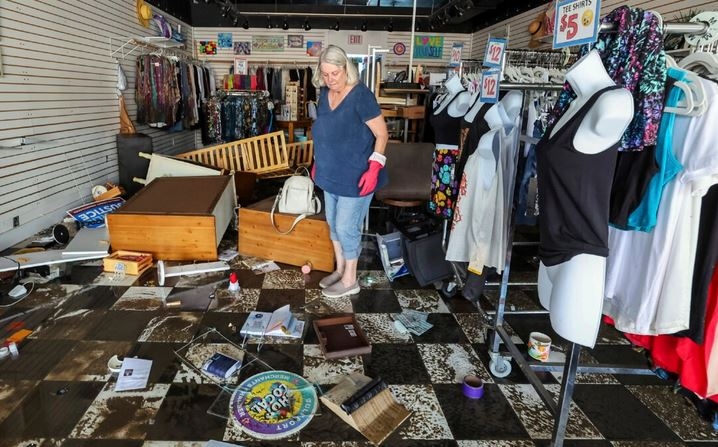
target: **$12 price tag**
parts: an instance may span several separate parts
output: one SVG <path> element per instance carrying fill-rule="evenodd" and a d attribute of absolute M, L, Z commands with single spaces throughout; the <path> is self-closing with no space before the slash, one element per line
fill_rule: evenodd
<path fill-rule="evenodd" d="M 501 67 L 505 50 L 507 45 L 507 40 L 499 38 L 490 38 L 487 44 L 483 65 L 487 67 Z"/>
<path fill-rule="evenodd" d="M 553 48 L 556 49 L 595 42 L 597 38 L 599 29 L 600 0 L 562 0 L 557 3 L 556 10 L 556 18 L 554 26 L 553 43 Z"/>
<path fill-rule="evenodd" d="M 483 72 L 481 85 L 480 102 L 485 103 L 495 103 L 498 101 L 500 84 L 500 70 L 496 69 L 490 69 Z"/>

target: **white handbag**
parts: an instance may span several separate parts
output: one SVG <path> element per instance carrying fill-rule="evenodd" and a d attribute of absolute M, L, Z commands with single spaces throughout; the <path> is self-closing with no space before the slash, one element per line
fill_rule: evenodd
<path fill-rule="evenodd" d="M 306 168 L 300 168 L 303 172 L 298 169 L 297 172 L 286 180 L 283 186 L 279 191 L 271 210 L 270 216 L 272 224 L 275 230 L 282 234 L 289 234 L 299 222 L 308 216 L 317 214 L 321 212 L 321 203 L 314 193 L 314 184 Z M 287 231 L 281 231 L 276 224 L 274 216 L 275 210 L 281 213 L 292 214 L 298 214 L 291 226 Z"/>

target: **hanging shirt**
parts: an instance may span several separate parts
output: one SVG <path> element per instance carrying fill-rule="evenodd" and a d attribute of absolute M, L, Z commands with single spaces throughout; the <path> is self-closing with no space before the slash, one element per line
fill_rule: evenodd
<path fill-rule="evenodd" d="M 545 266 L 553 266 L 567 261 L 577 254 L 608 255 L 607 241 L 608 237 L 608 216 L 611 180 L 616 159 L 618 143 L 598 153 L 588 154 L 576 150 L 572 144 L 582 122 L 600 96 L 606 92 L 622 87 L 610 86 L 594 93 L 572 118 L 552 135 L 556 122 L 549 127 L 536 147 L 540 218 L 539 222 L 540 242 L 538 254 Z"/>
<path fill-rule="evenodd" d="M 675 118 L 672 143 L 675 156 L 684 167 L 683 171 L 667 185 L 662 195 L 655 228 L 649 233 L 622 230 L 611 228 L 609 239 L 610 254 L 608 258 L 604 308 L 604 313 L 613 318 L 617 329 L 628 333 L 654 335 L 678 332 L 689 328 L 692 277 L 694 266 L 701 202 L 701 198 L 710 186 L 718 181 L 718 153 L 716 142 L 718 135 L 714 124 L 718 121 L 718 86 L 714 83 L 700 79 L 706 97 L 708 108 L 704 114 L 695 117 L 680 115 Z"/>

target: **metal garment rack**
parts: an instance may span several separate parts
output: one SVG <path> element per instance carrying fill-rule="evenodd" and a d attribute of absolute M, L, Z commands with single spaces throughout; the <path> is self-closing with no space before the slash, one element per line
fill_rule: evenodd
<path fill-rule="evenodd" d="M 600 374 L 654 375 L 653 371 L 647 368 L 633 368 L 620 365 L 605 364 L 601 365 L 579 365 L 581 345 L 570 343 L 570 349 L 564 363 L 529 363 L 517 347 L 504 327 L 504 317 L 508 292 L 510 268 L 514 231 L 515 210 L 512 213 L 508 230 L 507 249 L 504 267 L 499 285 L 499 299 L 494 318 L 494 332 L 490 345 L 490 372 L 497 377 L 507 377 L 511 371 L 511 359 L 515 361 L 555 419 L 552 434 L 552 447 L 563 447 L 573 392 L 577 373 Z M 695 23 L 668 23 L 664 24 L 664 33 L 677 34 L 704 34 L 709 25 L 703 22 Z M 554 372 L 563 370 L 558 403 L 542 383 L 536 372 Z M 534 83 L 528 84 L 502 83 L 499 88 L 505 90 L 537 91 L 561 91 L 564 85 Z M 524 95 L 520 118 L 519 135 L 523 134 L 525 115 L 531 99 Z M 502 340 L 509 351 L 509 355 L 500 354 L 499 349 Z M 612 32 L 614 27 L 602 23 L 600 32 Z"/>

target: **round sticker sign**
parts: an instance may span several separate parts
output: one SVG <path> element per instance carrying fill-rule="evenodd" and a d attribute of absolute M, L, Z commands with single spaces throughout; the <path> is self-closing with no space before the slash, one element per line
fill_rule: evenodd
<path fill-rule="evenodd" d="M 400 42 L 398 42 L 394 44 L 393 49 L 393 53 L 400 56 L 406 53 L 406 45 Z"/>
<path fill-rule="evenodd" d="M 230 414 L 235 424 L 246 433 L 259 439 L 279 439 L 292 435 L 306 426 L 311 420 L 317 408 L 317 396 L 313 385 L 301 376 L 285 371 L 267 371 L 253 376 L 242 382 L 232 395 L 230 403 Z"/>

